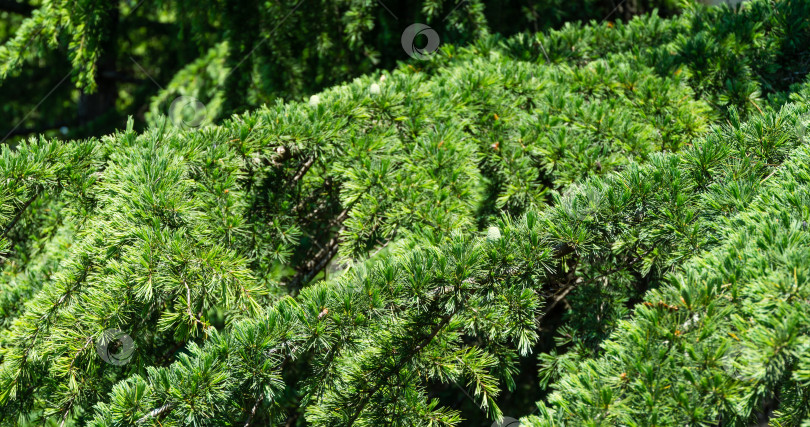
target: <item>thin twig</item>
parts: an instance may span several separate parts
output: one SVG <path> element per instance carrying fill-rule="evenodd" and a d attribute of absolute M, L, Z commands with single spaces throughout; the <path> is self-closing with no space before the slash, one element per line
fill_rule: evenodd
<path fill-rule="evenodd" d="M 264 398 L 264 393 L 261 393 L 260 395 L 254 404 L 251 411 L 249 416 L 244 426 L 244 427 L 248 427 L 252 421 L 253 418 L 257 409 L 258 405 Z"/>
<path fill-rule="evenodd" d="M 147 414 L 141 418 L 135 423 L 139 424 L 145 421 L 149 418 L 159 417 L 160 416 L 167 411 L 172 408 L 172 404 L 168 403 L 158 408 L 154 409 Z"/>
<path fill-rule="evenodd" d="M 3 233 L 2 238 L 5 238 L 11 230 L 21 218 L 22 215 L 25 211 L 34 201 L 38 196 L 40 192 L 37 192 L 23 205 L 12 221 L 7 227 Z"/>

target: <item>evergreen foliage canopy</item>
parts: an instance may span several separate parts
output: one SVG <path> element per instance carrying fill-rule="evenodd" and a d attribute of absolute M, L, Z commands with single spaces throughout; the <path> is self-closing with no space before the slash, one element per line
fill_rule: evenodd
<path fill-rule="evenodd" d="M 163 116 L 141 133 L 130 119 L 126 129 L 98 139 L 63 141 L 35 137 L 0 151 L 0 222 L 3 263 L 0 283 L 0 421 L 9 424 L 45 421 L 97 425 L 212 425 L 292 423 L 319 425 L 457 425 L 470 415 L 449 406 L 436 391 L 448 383 L 464 388 L 489 420 L 503 417 L 499 397 L 524 385 L 551 391 L 525 423 L 540 425 L 746 425 L 763 418 L 793 426 L 807 420 L 806 224 L 808 151 L 805 133 L 808 85 L 791 85 L 794 74 L 806 71 L 807 1 L 757 1 L 741 9 L 692 7 L 671 20 L 649 15 L 627 22 L 572 25 L 538 35 L 488 36 L 465 48 L 446 46 L 420 69 L 406 64 L 392 72 L 377 72 L 322 92 L 307 102 L 277 102 L 198 129 L 179 129 Z M 134 352 L 124 365 L 106 363 L 95 348 L 108 330 L 121 330 L 134 340 Z M 541 378 L 529 378 L 518 368 L 537 352 Z M 558 338 L 553 350 L 541 351 L 549 335 Z"/>

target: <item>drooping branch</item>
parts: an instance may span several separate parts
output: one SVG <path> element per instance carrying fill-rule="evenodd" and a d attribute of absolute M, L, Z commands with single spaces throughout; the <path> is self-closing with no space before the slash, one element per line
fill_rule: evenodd
<path fill-rule="evenodd" d="M 320 273 L 337 253 L 339 248 L 340 240 L 340 235 L 345 229 L 344 225 L 318 252 L 315 256 L 304 264 L 303 269 L 290 280 L 289 285 L 292 289 L 296 289 L 316 276 Z"/>
<path fill-rule="evenodd" d="M 400 359 L 388 375 L 382 376 L 380 380 L 366 393 L 350 420 L 348 425 L 352 425 L 362 413 L 366 406 L 374 395 L 380 390 L 389 376 L 395 375 L 403 368 L 405 364 L 418 354 L 422 350 L 429 345 L 442 329 L 452 320 L 456 313 L 460 310 L 461 306 L 457 306 L 454 311 L 444 316 L 439 324 L 434 327 L 430 334 L 421 340 L 407 355 Z"/>
<path fill-rule="evenodd" d="M 339 229 L 335 234 L 318 252 L 318 253 L 305 263 L 302 269 L 288 282 L 288 286 L 294 290 L 310 280 L 323 270 L 329 262 L 338 252 L 342 232 L 346 229 L 344 222 L 348 217 L 350 212 L 371 187 L 369 187 L 355 198 L 348 206 L 331 221 L 331 226 L 341 225 Z"/>

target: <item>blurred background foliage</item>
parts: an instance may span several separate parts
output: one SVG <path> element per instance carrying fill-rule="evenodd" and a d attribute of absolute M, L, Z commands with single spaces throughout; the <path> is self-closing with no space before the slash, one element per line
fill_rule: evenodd
<path fill-rule="evenodd" d="M 413 22 L 423 22 L 436 29 L 443 43 L 466 44 L 492 32 L 507 35 L 560 27 L 564 22 L 598 20 L 612 22 L 656 9 L 663 17 L 679 12 L 682 0 L 541 0 L 537 1 L 431 0 L 408 2 L 365 0 L 124 0 L 0 0 L 0 140 L 13 140 L 36 134 L 75 138 L 104 134 L 123 127 L 128 115 L 136 116 L 136 129 L 141 129 L 158 114 L 167 114 L 172 101 L 179 95 L 193 96 L 206 104 L 206 118 L 213 121 L 277 99 L 301 99 L 322 89 L 379 68 L 392 69 L 398 61 L 408 59 L 399 42 L 403 30 Z M 425 43 L 418 37 L 415 44 Z"/>

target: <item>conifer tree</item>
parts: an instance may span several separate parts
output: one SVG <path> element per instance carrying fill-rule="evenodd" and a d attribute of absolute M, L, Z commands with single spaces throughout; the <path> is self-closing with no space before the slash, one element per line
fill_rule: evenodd
<path fill-rule="evenodd" d="M 739 10 L 693 8 L 670 20 L 651 15 L 627 22 L 574 25 L 539 35 L 488 36 L 465 48 L 448 46 L 418 69 L 407 63 L 393 72 L 377 72 L 322 92 L 308 102 L 279 102 L 195 129 L 181 129 L 160 117 L 143 133 L 130 121 L 125 130 L 97 139 L 65 141 L 35 138 L 0 151 L 0 183 L 3 266 L 0 285 L 0 422 L 108 425 L 459 425 L 471 418 L 435 393 L 442 384 L 461 387 L 489 421 L 504 416 L 500 395 L 528 382 L 554 391 L 525 422 L 539 425 L 745 423 L 765 418 L 796 426 L 806 418 L 802 262 L 804 227 L 806 87 L 776 80 L 804 66 L 796 44 L 810 39 L 806 30 L 785 31 L 801 19 L 808 2 L 758 0 Z M 104 356 L 111 329 L 132 338 L 132 350 L 112 364 Z M 540 379 L 519 371 L 522 359 L 539 357 Z M 548 333 L 559 337 L 555 351 L 536 354 Z"/>

